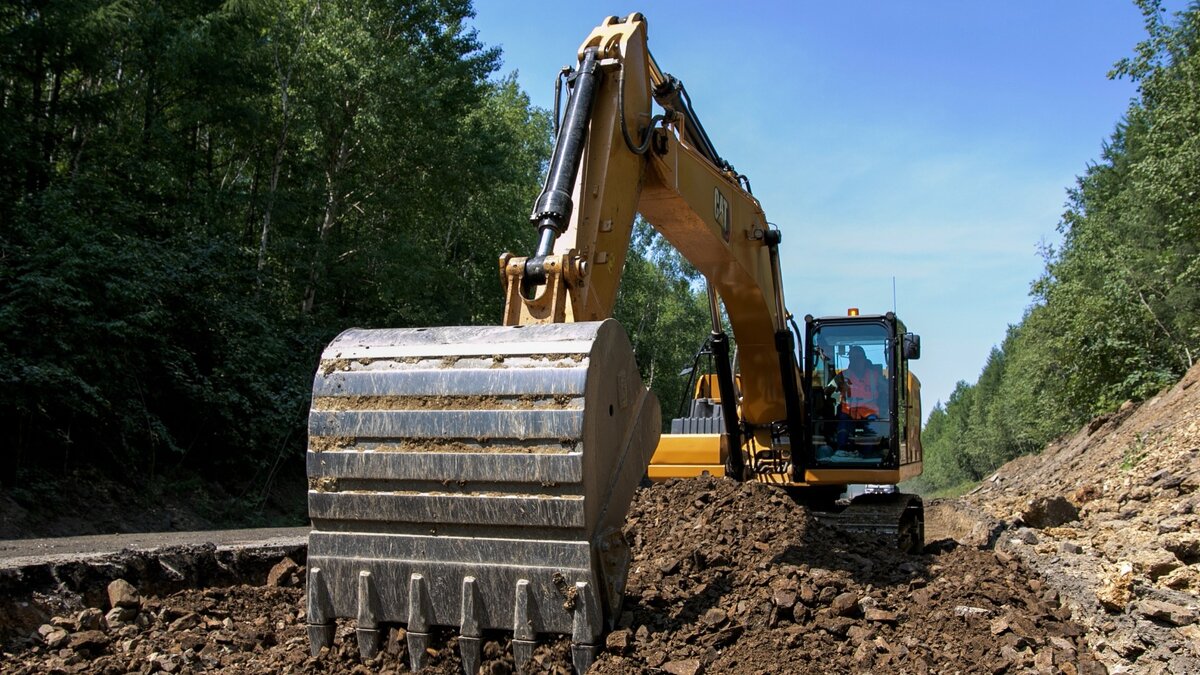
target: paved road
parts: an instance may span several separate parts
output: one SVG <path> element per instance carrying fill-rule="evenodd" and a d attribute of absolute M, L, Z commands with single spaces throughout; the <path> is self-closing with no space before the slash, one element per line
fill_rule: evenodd
<path fill-rule="evenodd" d="M 268 528 L 256 529 L 102 535 L 37 539 L 0 540 L 0 569 L 21 567 L 33 564 L 91 558 L 119 552 L 126 549 L 145 551 L 180 545 L 200 545 L 211 542 L 221 549 L 290 547 L 306 544 L 309 527 L 293 528 Z"/>

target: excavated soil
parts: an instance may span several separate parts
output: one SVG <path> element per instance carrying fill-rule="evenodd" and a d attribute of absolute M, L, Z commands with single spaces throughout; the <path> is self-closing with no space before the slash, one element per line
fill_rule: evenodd
<path fill-rule="evenodd" d="M 638 492 L 626 529 L 634 554 L 624 612 L 591 671 L 598 673 L 844 672 L 975 673 L 1027 672 L 1104 673 L 1060 599 L 1016 557 L 940 542 L 923 556 L 902 555 L 888 541 L 838 532 L 818 523 L 783 491 L 769 486 L 706 478 L 658 484 Z M 251 584 L 121 596 L 78 593 L 34 594 L 28 611 L 45 615 L 28 623 L 25 632 L 4 644 L 0 673 L 83 672 L 211 672 L 286 673 L 407 672 L 402 630 L 391 630 L 388 646 L 372 661 L 359 659 L 351 623 L 340 624 L 332 649 L 310 658 L 305 634 L 301 560 L 286 559 Z M 529 671 L 569 673 L 568 643 L 560 638 L 540 648 Z M 513 663 L 503 635 L 486 643 L 484 673 L 512 673 Z M 459 673 L 454 637 L 447 632 L 436 645 L 428 672 Z"/>
<path fill-rule="evenodd" d="M 634 554 L 624 608 L 591 670 L 596 673 L 1025 673 L 1200 673 L 1200 389 L 1200 365 L 1179 383 L 1143 405 L 1128 404 L 1033 456 L 1014 460 L 964 497 L 928 505 L 926 554 L 901 554 L 886 540 L 838 531 L 821 524 L 781 489 L 708 478 L 662 483 L 638 491 L 625 529 Z M 351 621 L 339 624 L 332 649 L 308 655 L 303 600 L 303 553 L 297 550 L 267 571 L 262 561 L 230 559 L 210 553 L 186 581 L 174 580 L 178 559 L 162 571 L 152 561 L 119 567 L 109 560 L 40 575 L 0 575 L 4 609 L 0 614 L 0 673 L 139 672 L 332 673 L 407 672 L 403 630 L 392 629 L 386 648 L 370 662 L 360 660 Z M 569 645 L 559 637 L 540 647 L 528 671 L 569 673 Z M 437 635 L 427 673 L 457 673 L 461 667 L 450 631 Z M 515 670 L 505 635 L 495 634 L 484 645 L 484 673 L 509 673 Z M 117 576 L 142 588 L 107 587 Z"/>

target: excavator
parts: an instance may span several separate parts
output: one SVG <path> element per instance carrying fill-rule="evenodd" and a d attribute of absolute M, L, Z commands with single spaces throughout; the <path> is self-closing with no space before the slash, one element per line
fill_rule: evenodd
<path fill-rule="evenodd" d="M 529 661 L 540 635 L 570 635 L 573 666 L 583 673 L 620 614 L 631 551 L 621 532 L 632 498 L 641 481 L 708 474 L 774 483 L 814 503 L 844 527 L 889 532 L 904 549 L 917 550 L 923 537 L 921 499 L 886 489 L 850 501 L 837 499 L 851 483 L 890 487 L 921 472 L 919 384 L 907 367 L 919 354 L 919 340 L 892 314 L 806 317 L 803 336 L 785 305 L 779 250 L 781 232 L 768 222 L 747 178 L 717 154 L 680 80 L 662 71 L 647 48 L 647 22 L 641 14 L 606 18 L 581 44 L 577 66 L 562 75 L 569 88 L 565 110 L 555 112 L 555 143 L 545 183 L 530 215 L 539 237 L 533 256 L 499 256 L 505 306 L 500 326 L 346 330 L 324 349 L 314 381 L 306 458 L 311 522 L 307 571 L 307 630 L 313 655 L 333 642 L 337 618 L 355 619 L 358 649 L 366 659 L 377 653 L 388 628 L 402 625 L 411 667 L 422 668 L 437 630 L 454 630 L 465 673 L 478 671 L 485 632 L 507 632 L 518 667 Z M 690 406 L 663 435 L 659 400 L 643 384 L 628 336 L 612 314 L 636 215 L 641 214 L 707 281 L 712 330 L 702 351 L 713 372 L 698 374 Z M 863 401 L 853 382 L 871 381 L 871 401 Z"/>

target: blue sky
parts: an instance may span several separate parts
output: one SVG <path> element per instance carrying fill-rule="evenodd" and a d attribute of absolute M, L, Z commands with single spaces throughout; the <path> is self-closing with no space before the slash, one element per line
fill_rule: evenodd
<path fill-rule="evenodd" d="M 798 316 L 836 314 L 857 306 L 865 313 L 891 310 L 894 276 L 899 316 L 922 337 L 922 360 L 913 367 L 922 380 L 926 412 L 948 397 L 958 380 L 975 381 L 989 351 L 1029 306 L 1028 286 L 1043 269 L 1038 245 L 1058 243 L 1056 227 L 1074 179 L 1093 161 L 1137 91 L 1128 81 L 1110 81 L 1105 74 L 1145 36 L 1140 11 L 1128 0 L 1014 0 L 1007 2 L 731 2 L 644 0 L 635 4 L 477 0 L 475 26 L 482 42 L 504 48 L 503 75 L 517 70 L 519 83 L 537 106 L 551 107 L 553 79 L 562 65 L 573 64 L 580 41 L 606 16 L 641 11 L 649 21 L 649 47 L 662 68 L 682 80 L 718 152 L 749 177 L 767 215 L 783 232 L 782 254 L 788 306 Z"/>

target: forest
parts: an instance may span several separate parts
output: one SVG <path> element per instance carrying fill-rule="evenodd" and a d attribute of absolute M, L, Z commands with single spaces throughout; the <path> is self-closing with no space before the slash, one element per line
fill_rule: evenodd
<path fill-rule="evenodd" d="M 962 490 L 1012 458 L 1039 451 L 1047 443 L 1129 400 L 1144 400 L 1174 382 L 1200 358 L 1200 7 L 1196 3 L 1174 17 L 1166 17 L 1158 1 L 1141 0 L 1147 35 L 1129 57 L 1115 64 L 1108 76 L 1135 81 L 1139 93 L 1105 144 L 1099 160 L 1088 165 L 1068 193 L 1067 207 L 1058 226 L 1062 243 L 1044 249 L 1044 272 L 1031 285 L 1031 306 L 990 354 L 975 384 L 959 382 L 950 398 L 931 412 L 924 430 L 925 472 L 915 487 L 924 490 Z"/>
<path fill-rule="evenodd" d="M 27 0 L 0 6 L 0 409 L 2 413 L 0 486 L 57 479 L 84 465 L 136 485 L 193 475 L 235 485 L 238 494 L 262 494 L 281 473 L 302 477 L 308 406 L 317 359 L 324 345 L 344 328 L 496 323 L 503 309 L 497 262 L 501 252 L 526 253 L 537 241 L 528 218 L 550 150 L 550 114 L 531 105 L 511 76 L 499 75 L 500 51 L 481 43 L 467 23 L 473 12 L 468 0 L 263 0 L 259 1 Z M 695 277 L 643 227 L 636 238 L 620 303 L 644 368 L 672 409 L 683 384 L 677 372 L 705 335 L 703 317 L 694 317 Z"/>

